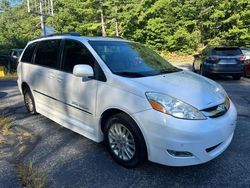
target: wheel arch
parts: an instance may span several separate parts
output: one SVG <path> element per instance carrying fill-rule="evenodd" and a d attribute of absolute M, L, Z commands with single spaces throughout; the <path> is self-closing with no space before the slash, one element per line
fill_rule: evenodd
<path fill-rule="evenodd" d="M 100 128 L 103 134 L 104 130 L 104 127 L 106 123 L 110 116 L 111 117 L 113 115 L 121 113 L 125 114 L 131 118 L 136 124 L 144 140 L 146 147 L 147 152 L 146 152 L 147 154 L 147 158 L 149 154 L 149 149 L 146 137 L 145 138 L 145 134 L 141 127 L 132 115 L 125 111 L 118 108 L 108 108 L 110 109 L 106 109 L 102 114 L 100 118 Z"/>
<path fill-rule="evenodd" d="M 24 81 L 21 85 L 22 93 L 23 93 L 25 89 L 29 89 L 30 91 L 30 89 L 29 85 L 25 82 Z"/>
<path fill-rule="evenodd" d="M 108 108 L 110 109 L 106 109 L 101 115 L 100 122 L 101 130 L 103 133 L 105 124 L 109 118 L 110 117 L 113 115 L 121 113 L 123 113 L 127 115 L 133 119 L 128 113 L 123 110 L 116 108 Z"/>

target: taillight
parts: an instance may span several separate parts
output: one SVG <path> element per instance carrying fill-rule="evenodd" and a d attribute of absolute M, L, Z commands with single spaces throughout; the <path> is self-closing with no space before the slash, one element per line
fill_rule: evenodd
<path fill-rule="evenodd" d="M 238 59 L 241 61 L 244 61 L 246 58 L 246 56 L 242 55 L 241 56 L 240 55 Z"/>
<path fill-rule="evenodd" d="M 208 59 L 210 61 L 215 61 L 213 62 L 218 61 L 218 58 L 215 56 L 209 56 Z"/>

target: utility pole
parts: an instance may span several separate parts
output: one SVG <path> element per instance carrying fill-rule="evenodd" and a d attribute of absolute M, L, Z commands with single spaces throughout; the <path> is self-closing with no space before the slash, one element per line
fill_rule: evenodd
<path fill-rule="evenodd" d="M 31 13 L 35 14 L 40 16 L 41 24 L 42 35 L 45 36 L 46 36 L 46 19 L 47 17 L 52 15 L 52 17 L 54 13 L 53 4 L 53 0 L 27 0 L 27 4 L 28 12 Z"/>
<path fill-rule="evenodd" d="M 41 1 L 40 1 L 39 5 L 40 3 L 40 13 L 41 23 L 42 35 L 45 36 L 46 36 L 46 27 L 45 22 L 46 18 L 44 14 L 43 13 L 43 5 Z"/>

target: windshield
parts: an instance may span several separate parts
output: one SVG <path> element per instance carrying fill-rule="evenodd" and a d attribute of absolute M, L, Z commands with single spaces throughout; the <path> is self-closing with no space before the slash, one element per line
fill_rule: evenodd
<path fill-rule="evenodd" d="M 178 71 L 178 69 L 169 63 L 154 51 L 138 43 L 131 42 L 115 41 L 89 41 L 90 44 L 106 64 L 113 73 L 121 76 L 130 77 L 139 77 L 150 76 Z"/>
<path fill-rule="evenodd" d="M 20 56 L 23 50 L 19 50 L 15 51 L 17 52 L 17 57 L 21 57 Z"/>

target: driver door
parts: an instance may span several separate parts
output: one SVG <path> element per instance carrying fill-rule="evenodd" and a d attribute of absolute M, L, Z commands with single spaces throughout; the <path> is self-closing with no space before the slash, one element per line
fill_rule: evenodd
<path fill-rule="evenodd" d="M 80 126 L 86 130 L 88 130 L 91 132 L 95 130 L 91 125 L 91 120 L 95 114 L 96 95 L 98 82 L 95 78 L 84 79 L 73 75 L 73 69 L 75 65 L 81 64 L 85 64 L 89 65 L 94 69 L 95 62 L 94 58 L 87 48 L 81 42 L 74 40 L 70 40 L 68 39 L 64 41 L 64 45 L 61 71 L 57 76 L 60 81 L 60 91 L 58 91 L 58 99 L 64 103 L 63 108 L 60 109 L 66 117 L 70 119 L 70 121 L 77 122 L 82 122 L 80 123 L 75 123 Z"/>

